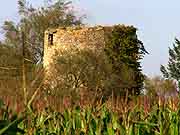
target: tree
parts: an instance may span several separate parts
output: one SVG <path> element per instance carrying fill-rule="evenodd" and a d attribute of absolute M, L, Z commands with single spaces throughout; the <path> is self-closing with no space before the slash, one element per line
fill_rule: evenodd
<path fill-rule="evenodd" d="M 18 0 L 19 13 L 20 17 L 20 22 L 16 23 L 12 21 L 5 21 L 3 27 L 3 28 L 5 35 L 5 44 L 6 44 L 17 47 L 17 48 L 21 48 L 20 43 L 21 45 L 21 40 L 20 40 L 22 32 L 23 30 L 25 34 L 26 48 L 26 57 L 34 63 L 41 62 L 42 62 L 43 53 L 44 37 L 44 31 L 48 29 L 49 28 L 66 27 L 67 26 L 80 25 L 83 17 L 78 17 L 76 16 L 74 11 L 70 10 L 71 6 L 72 6 L 70 1 L 58 0 L 55 3 L 50 0 L 47 1 L 44 6 L 37 8 L 35 8 L 31 5 L 25 0 Z"/>
<path fill-rule="evenodd" d="M 105 97 L 102 99 L 106 99 L 113 94 L 115 96 L 125 96 L 126 92 L 133 87 L 136 86 L 136 81 L 134 75 L 134 71 L 125 64 L 121 63 L 121 68 L 118 72 L 114 72 L 114 65 L 111 63 L 109 63 L 109 59 L 107 59 L 107 55 L 103 50 L 101 51 L 98 50 L 94 51 L 90 49 L 80 49 L 75 46 L 71 46 L 71 49 L 59 51 L 58 55 L 56 54 L 52 57 L 54 62 L 48 70 L 47 79 L 45 84 L 45 88 L 49 90 L 49 94 L 60 96 L 70 95 L 73 97 L 77 97 L 81 94 L 86 95 L 86 99 L 88 97 L 93 99 L 93 97 L 98 98 Z"/>
<path fill-rule="evenodd" d="M 119 77 L 119 84 L 121 84 L 120 88 L 124 90 L 124 94 L 127 89 L 129 93 L 130 94 L 139 95 L 141 91 L 143 86 L 144 76 L 141 71 L 142 71 L 140 60 L 143 58 L 146 53 L 148 53 L 145 49 L 142 42 L 138 39 L 136 33 L 137 29 L 132 26 L 129 27 L 117 25 L 112 32 L 111 38 L 110 39 L 105 48 L 105 52 L 107 56 L 109 61 L 113 66 L 113 73 L 117 74 Z M 130 79 L 131 77 L 131 81 L 124 78 L 124 76 L 128 75 Z M 128 85 L 122 85 L 123 84 L 122 80 L 128 84 Z M 129 85 L 129 81 L 130 82 L 134 82 L 130 84 L 132 85 Z"/>
<path fill-rule="evenodd" d="M 164 77 L 167 78 L 176 80 L 178 82 L 178 86 L 180 89 L 180 41 L 176 38 L 175 40 L 175 44 L 173 44 L 173 48 L 169 48 L 169 59 L 167 67 L 166 67 L 162 65 L 161 64 L 161 68 L 160 69 Z"/>
<path fill-rule="evenodd" d="M 50 92 L 50 94 L 57 95 L 55 96 L 60 96 L 71 95 L 72 97 L 76 97 L 80 96 L 81 93 L 88 95 L 88 97 L 100 97 L 106 93 L 108 88 L 110 88 L 109 86 L 107 89 L 107 83 L 111 83 L 108 81 L 111 77 L 111 67 L 107 62 L 104 56 L 104 53 L 96 52 L 94 52 L 90 49 L 85 49 L 81 50 L 81 49 L 72 46 L 70 50 L 72 51 L 63 51 L 57 56 L 56 54 L 53 58 L 53 61 L 56 61 L 56 64 L 52 64 L 51 68 L 49 69 L 48 80 L 46 84 L 45 83 L 45 87 L 49 86 Z"/>
<path fill-rule="evenodd" d="M 150 96 L 152 97 L 159 96 L 163 96 L 167 97 L 174 96 L 177 94 L 177 88 L 175 83 L 174 80 L 170 79 L 166 79 L 159 76 L 155 76 L 157 77 L 150 78 L 146 78 L 145 81 L 145 93 Z"/>

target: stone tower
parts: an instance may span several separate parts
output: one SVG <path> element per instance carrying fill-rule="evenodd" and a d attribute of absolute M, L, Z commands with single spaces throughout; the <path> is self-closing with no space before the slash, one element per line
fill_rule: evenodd
<path fill-rule="evenodd" d="M 80 50 L 89 50 L 94 53 L 91 53 L 100 56 L 102 56 L 97 54 L 101 54 L 106 57 L 109 54 L 103 54 L 107 52 L 103 50 L 109 48 L 111 52 L 112 51 L 116 52 L 116 43 L 119 48 L 122 47 L 122 50 L 117 50 L 122 52 L 122 56 L 120 55 L 121 60 L 125 60 L 123 62 L 127 67 L 126 71 L 130 74 L 126 79 L 124 74 L 123 76 L 123 69 L 119 76 L 120 78 L 117 82 L 117 86 L 123 88 L 131 90 L 131 93 L 135 93 L 139 94 L 141 88 L 143 84 L 143 75 L 140 70 L 140 66 L 138 61 L 141 59 L 145 52 L 142 42 L 138 40 L 136 32 L 138 30 L 132 26 L 118 25 L 112 26 L 105 26 L 85 27 L 81 26 L 73 27 L 63 27 L 55 29 L 49 29 L 45 32 L 44 49 L 44 67 L 46 71 L 47 82 L 52 82 L 50 86 L 56 87 L 58 83 L 63 82 L 63 77 L 57 74 L 61 72 L 64 73 L 63 68 L 57 68 L 64 64 L 58 65 L 59 60 L 64 60 L 61 56 L 65 56 L 70 53 L 78 54 L 76 52 L 84 52 Z M 119 58 L 115 53 L 114 59 Z M 119 80 L 123 80 L 119 84 Z M 74 58 L 74 55 L 69 56 Z M 67 61 L 63 62 L 66 63 Z M 75 47 L 75 51 L 74 50 Z"/>
<path fill-rule="evenodd" d="M 53 57 L 60 54 L 61 51 L 66 50 L 71 51 L 72 46 L 73 47 L 76 47 L 80 49 L 91 49 L 95 51 L 102 51 L 104 48 L 109 36 L 110 36 L 114 26 L 105 26 L 107 27 L 100 26 L 97 26 L 93 27 L 70 27 L 53 29 L 49 29 L 45 32 L 44 49 L 44 66 L 47 72 L 48 72 L 50 67 L 54 64 Z"/>

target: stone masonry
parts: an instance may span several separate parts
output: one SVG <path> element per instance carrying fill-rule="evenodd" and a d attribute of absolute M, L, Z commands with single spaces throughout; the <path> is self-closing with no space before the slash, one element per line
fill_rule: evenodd
<path fill-rule="evenodd" d="M 44 66 L 47 72 L 49 71 L 49 70 L 55 62 L 53 61 L 53 57 L 57 55 L 57 56 L 64 50 L 68 51 L 72 51 L 72 47 L 76 47 L 80 49 L 91 49 L 95 51 L 102 51 L 104 48 L 109 36 L 110 36 L 114 26 L 110 26 L 102 27 L 104 26 L 86 27 L 79 27 L 75 26 L 77 27 L 71 27 L 52 29 L 48 29 L 45 33 L 44 55 Z"/>

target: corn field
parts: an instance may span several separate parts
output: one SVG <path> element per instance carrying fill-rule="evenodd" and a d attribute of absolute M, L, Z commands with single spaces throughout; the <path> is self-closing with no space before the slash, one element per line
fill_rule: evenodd
<path fill-rule="evenodd" d="M 126 100 L 110 101 L 103 103 L 80 105 L 75 105 L 71 107 L 66 108 L 62 111 L 55 111 L 50 107 L 46 107 L 41 111 L 31 110 L 25 109 L 24 112 L 17 113 L 11 109 L 1 101 L 0 106 L 1 115 L 0 126 L 0 134 L 7 135 L 19 135 L 23 134 L 32 135 L 180 135 L 180 119 L 179 98 L 168 99 L 164 100 L 160 98 L 158 100 L 150 101 L 147 96 L 142 98 L 134 99 L 133 98 L 130 102 Z"/>

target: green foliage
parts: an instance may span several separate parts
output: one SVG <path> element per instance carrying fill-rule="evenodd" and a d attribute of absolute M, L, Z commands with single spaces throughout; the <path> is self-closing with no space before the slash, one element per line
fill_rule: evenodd
<path fill-rule="evenodd" d="M 121 89 L 129 89 L 129 93 L 133 93 L 139 95 L 143 85 L 144 77 L 142 73 L 141 72 L 142 69 L 141 68 L 140 61 L 143 57 L 145 53 L 147 53 L 141 41 L 139 40 L 138 39 L 136 33 L 136 28 L 132 27 L 129 27 L 118 25 L 116 26 L 115 26 L 112 32 L 112 37 L 111 35 L 110 39 L 106 45 L 105 50 L 107 56 L 109 61 L 113 66 L 113 72 L 120 76 L 119 80 L 121 80 L 121 77 L 125 76 L 125 73 L 129 73 L 128 75 L 133 83 L 130 86 L 126 85 Z M 122 84 L 124 84 L 120 81 L 117 83 Z M 126 69 L 123 68 L 125 67 Z M 127 82 L 129 81 L 124 81 Z"/>
<path fill-rule="evenodd" d="M 11 112 L 8 107 L 5 106 L 2 100 L 0 100 L 1 104 L 0 105 L 0 109 L 1 113 L 0 118 L 1 116 L 0 121 L 0 135 L 10 135 L 23 134 L 25 133 L 23 129 L 22 131 L 21 127 L 20 129 L 19 126 L 21 124 L 25 117 L 21 117 L 17 118 L 19 117 L 15 114 L 11 115 Z"/>
<path fill-rule="evenodd" d="M 90 49 L 85 49 L 81 50 L 75 47 L 71 47 L 71 51 L 66 50 L 68 51 L 62 50 L 64 51 L 60 52 L 58 56 L 56 54 L 53 58 L 53 61 L 55 61 L 54 67 L 51 67 L 49 71 L 50 73 L 49 82 L 51 94 L 58 96 L 61 96 L 70 95 L 74 97 L 78 97 L 82 92 L 90 97 L 92 96 L 99 97 L 101 97 L 103 93 L 103 95 L 111 95 L 111 91 L 109 94 L 109 88 L 114 86 L 110 83 L 114 81 L 111 79 L 113 75 L 115 76 L 111 71 L 112 67 L 108 63 L 105 57 L 104 53 L 99 51 L 95 52 Z M 47 83 L 46 86 L 44 87 L 47 87 Z"/>
<path fill-rule="evenodd" d="M 169 48 L 169 59 L 168 63 L 167 68 L 165 66 L 161 65 L 161 71 L 166 79 L 167 78 L 173 79 L 177 81 L 180 88 L 180 41 L 177 39 L 175 39 L 175 44 L 173 44 L 173 48 Z"/>
<path fill-rule="evenodd" d="M 109 63 L 105 54 L 103 50 L 101 51 L 94 51 L 90 49 L 85 49 L 81 50 L 75 47 L 71 47 L 71 51 L 66 50 L 68 51 L 63 50 L 61 53 L 60 51 L 58 57 L 56 54 L 53 58 L 54 63 L 55 61 L 54 67 L 51 66 L 50 70 L 49 68 L 49 79 L 46 84 L 45 88 L 49 90 L 51 94 L 62 97 L 65 96 L 70 95 L 75 98 L 75 97 L 79 97 L 82 94 L 88 95 L 89 99 L 91 97 L 101 98 L 102 96 L 106 98 L 107 98 L 112 95 L 112 93 L 117 96 L 119 95 L 123 95 L 126 93 L 123 88 L 128 88 L 133 85 L 136 81 L 132 81 L 133 75 L 133 71 L 126 66 L 125 65 L 121 66 L 121 75 L 116 73 L 115 71 L 114 73 L 112 64 Z M 48 85 L 49 87 L 48 89 L 47 87 Z M 120 84 L 118 83 L 121 82 Z"/>
<path fill-rule="evenodd" d="M 22 134 L 36 134 L 40 135 L 47 134 L 80 135 L 115 135 L 119 134 L 124 135 L 165 135 L 163 134 L 170 135 L 176 135 L 180 134 L 180 122 L 179 107 L 176 109 L 171 108 L 169 104 L 160 105 L 157 103 L 152 106 L 148 112 L 145 111 L 143 106 L 139 106 L 136 104 L 129 109 L 121 110 L 118 111 L 119 108 L 117 108 L 117 112 L 112 109 L 108 104 L 84 106 L 85 107 L 75 106 L 72 108 L 67 109 L 61 112 L 57 112 L 49 108 L 47 108 L 40 112 L 29 113 L 28 117 L 24 118 L 16 118 L 15 122 L 14 119 L 10 123 L 8 118 L 7 122 L 6 120 L 9 113 L 6 113 L 6 118 L 0 121 L 0 132 L 8 135 L 15 134 L 18 132 Z M 2 129 L 1 127 L 6 127 Z M 5 123 L 9 122 L 9 124 Z"/>

